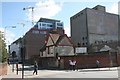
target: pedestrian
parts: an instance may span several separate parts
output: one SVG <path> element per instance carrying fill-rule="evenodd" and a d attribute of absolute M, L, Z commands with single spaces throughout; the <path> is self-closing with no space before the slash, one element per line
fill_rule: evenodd
<path fill-rule="evenodd" d="M 34 69 L 33 76 L 34 74 L 35 72 L 37 76 L 38 65 L 36 60 L 34 63 Z"/>
<path fill-rule="evenodd" d="M 69 69 L 72 70 L 73 65 L 72 60 L 69 60 Z"/>
<path fill-rule="evenodd" d="M 72 62 L 72 68 L 74 69 L 71 69 L 75 71 L 76 67 L 76 60 L 75 60 L 73 61 Z"/>
<path fill-rule="evenodd" d="M 100 67 L 100 63 L 99 60 L 96 60 L 96 65 L 98 69 Z"/>

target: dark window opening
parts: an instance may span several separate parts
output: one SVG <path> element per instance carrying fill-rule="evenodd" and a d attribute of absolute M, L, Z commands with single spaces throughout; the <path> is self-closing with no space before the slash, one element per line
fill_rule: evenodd
<path fill-rule="evenodd" d="M 82 39 L 84 40 L 84 36 Z"/>
<path fill-rule="evenodd" d="M 97 43 L 95 40 L 95 45 Z"/>
<path fill-rule="evenodd" d="M 48 54 L 50 54 L 49 50 L 49 46 L 48 49 Z"/>
<path fill-rule="evenodd" d="M 42 51 L 41 56 L 43 56 L 43 52 Z"/>
<path fill-rule="evenodd" d="M 83 47 L 85 44 L 86 43 L 83 43 Z"/>
<path fill-rule="evenodd" d="M 78 47 L 82 46 L 81 45 L 81 43 L 77 43 Z"/>

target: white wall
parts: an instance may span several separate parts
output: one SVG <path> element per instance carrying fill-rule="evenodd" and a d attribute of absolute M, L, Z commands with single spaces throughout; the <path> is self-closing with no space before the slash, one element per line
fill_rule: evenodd
<path fill-rule="evenodd" d="M 22 60 L 21 59 L 20 55 L 21 57 L 20 49 L 20 44 L 18 43 L 19 44 L 13 43 L 15 44 L 11 44 L 10 47 L 10 53 L 11 55 L 13 51 L 15 51 L 17 56 L 18 60 Z"/>

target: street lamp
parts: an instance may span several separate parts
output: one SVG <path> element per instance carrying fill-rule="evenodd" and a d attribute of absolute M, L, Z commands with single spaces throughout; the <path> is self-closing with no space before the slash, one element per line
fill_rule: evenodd
<path fill-rule="evenodd" d="M 22 62 L 22 79 L 24 79 L 24 67 L 25 55 L 25 48 L 23 44 L 23 40 L 22 42 L 21 50 Z"/>
<path fill-rule="evenodd" d="M 24 67 L 25 55 L 25 47 L 24 34 L 24 29 L 23 29 L 23 36 L 21 43 L 21 48 L 20 46 L 22 60 L 22 79 L 24 79 Z M 25 25 L 24 23 L 17 23 L 19 24 L 23 25 L 21 26 L 24 28 Z"/>
<path fill-rule="evenodd" d="M 4 38 L 6 43 L 7 43 L 6 34 L 6 29 L 9 28 L 16 28 L 16 26 L 5 26 L 4 29 Z M 14 72 L 14 57 L 13 60 L 12 72 Z"/>
<path fill-rule="evenodd" d="M 6 42 L 6 29 L 9 28 L 16 28 L 16 26 L 5 26 L 4 29 L 4 36 Z"/>

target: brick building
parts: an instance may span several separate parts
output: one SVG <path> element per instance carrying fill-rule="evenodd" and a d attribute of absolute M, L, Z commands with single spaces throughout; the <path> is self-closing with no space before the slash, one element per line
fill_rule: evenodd
<path fill-rule="evenodd" d="M 27 32 L 26 33 L 22 39 L 23 40 L 18 41 L 19 44 L 20 42 L 20 46 L 18 47 L 19 49 L 19 51 L 17 51 L 21 56 L 22 54 L 20 53 L 20 49 L 23 45 L 24 46 L 25 58 L 26 62 L 28 60 L 32 60 L 33 62 L 32 58 L 36 57 L 34 56 L 39 56 L 39 52 L 42 47 L 44 46 L 46 37 L 48 35 L 51 33 L 56 33 L 61 35 L 64 34 L 63 23 L 59 21 L 61 20 L 48 19 L 46 18 L 41 18 L 35 25 L 33 28 L 32 28 Z M 12 46 L 16 44 L 15 42 L 11 44 L 10 47 L 10 52 L 16 50 L 17 45 L 15 46 L 13 46 L 15 47 L 11 49 L 11 45 Z"/>

